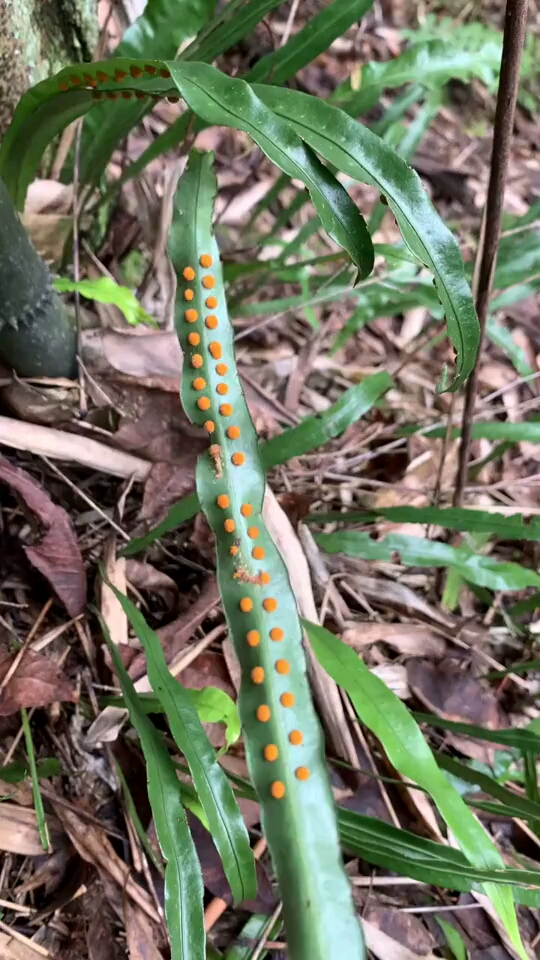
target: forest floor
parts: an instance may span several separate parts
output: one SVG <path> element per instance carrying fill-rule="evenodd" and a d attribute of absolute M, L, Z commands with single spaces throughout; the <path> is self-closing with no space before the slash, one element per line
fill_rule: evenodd
<path fill-rule="evenodd" d="M 0 959 L 167 957 L 162 911 L 163 882 L 140 842 L 137 815 L 155 846 L 141 751 L 121 710 L 103 704 L 115 688 L 98 622 L 86 602 L 99 606 L 132 677 L 144 688 L 146 668 L 141 649 L 115 599 L 95 586 L 100 562 L 115 585 L 135 599 L 160 637 L 172 672 L 187 688 L 217 687 L 236 699 L 239 672 L 219 604 L 210 532 L 200 514 L 133 557 L 120 557 L 123 545 L 162 522 L 172 504 L 194 490 L 194 465 L 206 442 L 184 417 L 179 402 L 179 350 L 173 330 L 174 277 L 165 252 L 172 193 L 184 159 L 170 154 L 153 161 L 140 179 L 130 181 L 107 212 L 105 231 L 85 211 L 79 223 L 79 266 L 84 277 L 110 276 L 131 286 L 160 328 L 128 327 L 117 308 L 84 300 L 80 305 L 84 369 L 79 382 L 23 381 L 0 369 L 0 412 L 17 444 L 1 433 L 0 706 Z M 453 357 L 439 318 L 429 324 L 429 306 L 385 305 L 334 351 L 333 344 L 358 305 L 347 297 L 297 306 L 298 282 L 275 278 L 260 285 L 232 285 L 239 367 L 251 412 L 261 438 L 270 439 L 310 414 L 323 413 L 346 389 L 383 370 L 394 379 L 384 401 L 330 443 L 270 470 L 269 483 L 278 500 L 273 521 L 286 550 L 302 545 L 312 574 L 301 584 L 302 602 L 348 642 L 410 708 L 488 730 L 524 726 L 539 717 L 540 663 L 523 673 L 510 667 L 537 658 L 539 590 L 474 588 L 433 565 L 323 554 L 303 521 L 308 513 L 355 508 L 372 512 L 371 534 L 419 535 L 418 526 L 382 518 L 376 511 L 403 506 L 451 506 L 459 453 L 458 439 L 399 432 L 403 425 L 459 424 L 463 396 L 435 391 L 442 365 Z M 458 931 L 471 960 L 503 960 L 514 955 L 501 927 L 474 893 L 449 893 L 347 857 L 358 908 L 370 931 L 372 955 L 400 960 L 441 956 L 447 947 L 440 916 Z M 451 226 L 469 265 L 474 259 L 488 179 L 495 96 L 477 80 L 453 83 L 412 160 L 443 219 Z M 294 183 L 249 222 L 278 173 L 244 134 L 210 127 L 196 141 L 217 154 L 219 241 L 228 264 L 255 260 L 265 236 L 264 258 L 279 256 L 314 216 L 309 202 L 288 212 L 299 191 Z M 539 299 L 533 275 L 525 296 L 513 297 L 528 269 L 515 263 L 496 320 L 507 334 L 506 347 L 489 339 L 481 359 L 475 421 L 506 424 L 538 419 L 540 363 Z M 443 842 L 442 826 L 425 794 L 397 782 L 376 741 L 344 711 L 327 736 L 337 798 L 345 807 Z M 473 463 L 465 494 L 465 506 L 506 514 L 540 515 L 540 444 L 528 441 L 498 442 L 481 436 L 472 442 Z M 407 44 L 401 26 L 388 21 L 389 9 L 413 26 L 399 4 L 382 4 L 297 77 L 299 88 L 325 98 L 363 63 L 394 58 Z M 271 913 L 278 904 L 267 853 L 261 853 L 258 900 L 233 909 L 215 848 L 198 821 L 190 819 L 205 881 L 208 936 L 217 951 L 227 950 L 251 913 Z M 33 183 L 24 220 L 38 248 L 58 272 L 70 271 L 73 191 L 51 177 Z M 524 217 L 540 200 L 540 123 L 529 102 L 519 108 L 504 210 L 509 217 Z M 218 62 L 223 71 L 237 75 L 303 25 L 315 4 L 283 4 L 253 36 Z M 432 747 L 489 768 L 524 792 L 513 751 L 460 732 L 424 727 Z M 476 811 L 513 863 L 540 868 L 539 833 L 523 820 Z M 161 102 L 114 156 L 109 171 L 111 181 L 178 116 L 182 105 Z M 478 536 L 474 546 L 493 557 L 537 570 L 540 557 L 535 540 L 491 542 Z M 37 756 L 51 850 L 43 850 L 27 767 L 29 749 Z M 533 954 L 540 935 L 539 910 L 519 907 L 520 925 Z M 248 777 L 241 739 L 221 759 L 228 771 Z M 102 0 L 103 49 L 112 48 L 120 28 Z M 388 245 L 400 239 L 396 223 L 387 212 L 374 239 Z M 258 804 L 240 800 L 254 844 L 260 837 Z M 458 545 L 465 535 L 430 526 L 420 530 L 428 539 Z M 366 215 L 377 200 L 374 190 L 355 184 L 350 193 Z M 311 256 L 335 252 L 321 231 L 309 240 Z M 500 5 L 483 5 L 480 17 L 501 27 Z M 223 725 L 206 724 L 213 745 L 225 746 Z M 274 960 L 286 956 L 278 941 L 271 946 Z M 377 122 L 380 106 L 366 120 Z"/>

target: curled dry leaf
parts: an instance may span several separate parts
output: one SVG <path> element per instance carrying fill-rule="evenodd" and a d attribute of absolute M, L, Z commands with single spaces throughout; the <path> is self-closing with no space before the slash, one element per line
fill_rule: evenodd
<path fill-rule="evenodd" d="M 28 473 L 5 460 L 0 460 L 0 482 L 7 484 L 14 494 L 18 495 L 42 527 L 36 544 L 23 546 L 30 562 L 49 582 L 71 617 L 76 617 L 83 612 L 86 604 L 86 577 L 82 557 L 71 520 L 66 511 L 54 503 L 49 496 Z"/>
<path fill-rule="evenodd" d="M 377 642 L 384 642 L 402 655 L 408 657 L 413 656 L 434 659 L 439 659 L 444 656 L 446 649 L 445 641 L 427 626 L 423 625 L 402 623 L 377 623 L 347 622 L 341 638 L 349 645 L 355 649 L 360 650 L 364 647 Z"/>
<path fill-rule="evenodd" d="M 57 701 L 77 702 L 78 695 L 75 687 L 51 659 L 43 655 L 27 650 L 18 664 L 13 675 L 0 692 L 0 716 L 7 716 L 18 711 L 22 707 L 42 707 Z M 8 672 L 17 654 L 0 653 L 0 684 Z"/>

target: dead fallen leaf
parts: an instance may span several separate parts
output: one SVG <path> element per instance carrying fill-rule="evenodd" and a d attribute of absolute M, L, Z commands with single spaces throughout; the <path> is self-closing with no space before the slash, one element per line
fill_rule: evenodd
<path fill-rule="evenodd" d="M 434 940 L 421 919 L 410 913 L 403 913 L 398 910 L 373 904 L 367 907 L 364 915 L 365 920 L 403 946 L 407 948 L 418 956 L 427 956 L 435 946 Z"/>
<path fill-rule="evenodd" d="M 0 803 L 0 850 L 11 853 L 24 856 L 41 856 L 44 852 L 40 839 L 35 811 L 8 801 Z M 56 817 L 47 814 L 47 823 L 53 848 L 58 842 L 63 833 Z"/>
<path fill-rule="evenodd" d="M 151 468 L 145 484 L 143 499 L 140 514 L 140 519 L 145 521 L 150 528 L 157 525 L 163 520 L 172 504 L 193 491 L 195 480 L 195 466 L 197 456 L 200 450 L 192 450 L 186 456 L 183 463 L 170 463 L 166 462 L 154 463 Z"/>
<path fill-rule="evenodd" d="M 127 945 L 130 960 L 164 960 L 158 948 L 159 933 L 156 927 L 136 904 L 125 898 L 124 903 L 124 917 Z"/>
<path fill-rule="evenodd" d="M 126 565 L 126 578 L 130 584 L 139 590 L 147 590 L 162 597 L 166 605 L 169 609 L 173 607 L 176 601 L 178 593 L 178 586 L 172 578 L 149 563 L 128 559 Z"/>
<path fill-rule="evenodd" d="M 447 720 L 480 725 L 495 731 L 501 727 L 502 716 L 495 695 L 458 666 L 455 661 L 448 658 L 436 664 L 420 658 L 412 658 L 407 665 L 410 688 L 414 693 L 430 711 Z"/>
<path fill-rule="evenodd" d="M 380 623 L 348 622 L 342 634 L 342 640 L 355 649 L 360 650 L 364 647 L 377 642 L 385 642 L 403 656 L 439 659 L 444 656 L 446 649 L 446 644 L 444 640 L 427 626 L 415 624 L 397 623 Z"/>
<path fill-rule="evenodd" d="M 433 952 L 420 954 L 413 951 L 399 942 L 375 925 L 366 920 L 362 920 L 362 924 L 366 945 L 369 951 L 380 960 L 388 960 L 389 957 L 393 960 L 417 960 L 421 956 L 428 960 L 437 960 Z"/>
<path fill-rule="evenodd" d="M 66 608 L 71 617 L 76 617 L 83 612 L 86 604 L 86 577 L 83 561 L 72 522 L 66 511 L 54 503 L 49 496 L 28 473 L 5 460 L 0 460 L 0 481 L 8 485 L 13 492 L 19 496 L 44 529 L 35 545 L 25 545 L 24 550 L 30 562 L 47 579 Z"/>
<path fill-rule="evenodd" d="M 22 707 L 44 707 L 56 701 L 77 702 L 78 696 L 75 686 L 70 682 L 60 668 L 47 656 L 27 650 L 18 664 L 14 673 L 0 693 L 0 716 L 7 716 L 18 711 Z M 0 683 L 7 674 L 17 655 L 0 651 Z"/>

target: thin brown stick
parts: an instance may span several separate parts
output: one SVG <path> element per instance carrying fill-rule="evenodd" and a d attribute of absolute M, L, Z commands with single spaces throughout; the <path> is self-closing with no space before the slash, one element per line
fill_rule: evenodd
<path fill-rule="evenodd" d="M 480 342 L 474 368 L 467 383 L 462 421 L 462 429 L 459 462 L 453 501 L 454 506 L 461 506 L 467 477 L 473 416 L 478 384 L 478 373 L 485 333 L 501 227 L 505 183 L 513 134 L 514 121 L 519 82 L 519 76 L 527 19 L 528 0 L 507 0 L 500 76 L 494 125 L 489 183 L 475 268 L 474 282 L 476 307 L 480 325 Z"/>

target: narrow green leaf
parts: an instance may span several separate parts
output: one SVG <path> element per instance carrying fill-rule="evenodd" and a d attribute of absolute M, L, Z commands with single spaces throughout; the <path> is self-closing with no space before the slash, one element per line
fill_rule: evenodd
<path fill-rule="evenodd" d="M 498 783 L 495 779 L 471 766 L 446 755 L 437 754 L 436 759 L 438 764 L 442 769 L 465 782 L 476 785 L 484 792 L 496 799 L 502 804 L 513 809 L 513 815 L 528 820 L 540 820 L 540 805 Z"/>
<path fill-rule="evenodd" d="M 138 696 L 105 623 L 100 616 L 100 623 L 133 725 L 137 731 L 146 762 L 148 794 L 160 847 L 166 861 L 165 880 L 165 912 L 171 943 L 172 960 L 205 960 L 205 939 L 203 901 L 203 887 L 201 869 L 180 796 L 180 784 L 172 761 L 162 739 L 140 706 Z"/>
<path fill-rule="evenodd" d="M 156 322 L 143 308 L 132 290 L 117 283 L 110 277 L 103 276 L 95 279 L 85 279 L 77 281 L 72 281 L 66 278 L 55 278 L 54 283 L 55 289 L 59 292 L 78 292 L 83 296 L 101 303 L 113 305 L 120 309 L 129 325 L 137 325 L 142 323 L 157 327 Z"/>
<path fill-rule="evenodd" d="M 52 853 L 48 827 L 46 820 L 44 807 L 39 784 L 39 777 L 31 730 L 27 710 L 23 707 L 21 711 L 22 728 L 24 733 L 28 763 L 28 767 L 31 779 L 34 804 L 39 835 L 43 849 L 47 852 Z"/>
<path fill-rule="evenodd" d="M 445 310 L 449 335 L 456 351 L 456 375 L 451 386 L 452 391 L 458 389 L 472 370 L 479 342 L 478 321 L 457 243 L 436 213 L 416 173 L 381 140 L 369 130 L 326 102 L 296 91 L 255 84 L 254 89 L 258 97 L 288 122 L 314 149 L 339 170 L 355 179 L 376 187 L 386 198 L 396 218 L 404 239 L 412 251 L 433 273 L 439 297 Z"/>
<path fill-rule="evenodd" d="M 516 749 L 523 753 L 527 752 L 540 753 L 540 737 L 528 728 L 504 728 L 497 730 L 492 730 L 481 726 L 443 719 L 438 716 L 415 711 L 413 715 L 418 722 L 426 723 L 436 728 L 453 731 L 478 739 L 483 740 Z"/>
<path fill-rule="evenodd" d="M 467 950 L 462 937 L 457 928 L 445 920 L 441 917 L 436 916 L 435 918 L 443 933 L 448 946 L 455 960 L 467 960 Z"/>
<path fill-rule="evenodd" d="M 298 456 L 311 450 L 338 436 L 373 407 L 392 385 L 393 381 L 385 371 L 366 377 L 362 383 L 348 389 L 339 400 L 322 413 L 307 418 L 298 425 L 285 431 L 277 437 L 260 445 L 260 450 L 265 470 L 285 462 L 293 456 Z M 197 496 L 194 492 L 171 507 L 165 519 L 156 527 L 143 536 L 131 540 L 122 551 L 122 556 L 130 556 L 144 550 L 153 542 L 192 518 L 200 510 Z"/>
<path fill-rule="evenodd" d="M 482 869 L 504 869 L 504 863 L 495 845 L 439 768 L 431 751 L 418 726 L 405 706 L 378 677 L 369 671 L 356 652 L 323 627 L 304 621 L 304 626 L 317 658 L 325 670 L 348 694 L 360 719 L 380 740 L 394 768 L 403 776 L 427 790 L 463 852 L 471 864 Z M 503 887 L 489 883 L 484 887 L 520 956 L 527 958 L 522 945 L 511 893 Z"/>
<path fill-rule="evenodd" d="M 304 519 L 308 523 L 345 523 L 349 524 L 374 522 L 379 517 L 398 523 L 413 523 L 438 526 L 448 529 L 478 533 L 487 533 L 495 535 L 504 540 L 540 540 L 540 517 L 525 517 L 519 513 L 508 516 L 494 512 L 464 508 L 450 508 L 401 506 L 386 508 L 382 507 L 372 511 L 361 511 L 335 512 L 311 515 Z"/>
<path fill-rule="evenodd" d="M 147 0 L 144 11 L 125 32 L 114 52 L 114 58 L 174 59 L 180 47 L 188 40 L 195 37 L 212 16 L 216 5 L 215 0 L 156 0 Z M 115 148 L 141 120 L 151 107 L 148 101 L 127 101 L 121 99 L 98 106 L 85 121 L 81 139 L 79 176 L 81 184 L 98 183 Z M 71 169 L 68 169 L 66 179 L 71 179 Z"/>
<path fill-rule="evenodd" d="M 29 764 L 21 761 L 16 761 L 0 768 L 0 779 L 7 783 L 17 783 L 25 779 L 29 776 L 30 772 Z M 38 778 L 43 779 L 60 775 L 62 771 L 61 763 L 56 759 L 52 758 L 45 758 L 37 762 L 37 774 Z"/>
<path fill-rule="evenodd" d="M 245 825 L 232 790 L 202 727 L 190 696 L 169 672 L 158 636 L 147 624 L 142 614 L 129 599 L 109 583 L 145 651 L 149 681 L 154 692 L 160 700 L 166 713 L 174 739 L 189 765 L 194 784 L 209 824 L 211 833 L 219 853 L 235 902 L 253 899 L 256 889 L 256 880 L 254 862 Z"/>
<path fill-rule="evenodd" d="M 495 422 L 477 423 L 472 424 L 471 431 L 472 439 L 485 439 L 495 441 L 503 441 L 515 443 L 525 442 L 540 443 L 540 420 L 532 420 L 519 423 L 493 421 Z M 429 428 L 423 427 L 409 426 L 398 429 L 398 434 L 407 435 L 413 434 L 421 430 L 424 435 L 430 437 L 442 437 L 447 435 L 446 427 L 437 427 Z M 460 427 L 453 427 L 450 431 L 451 438 L 456 440 L 461 434 Z"/>
<path fill-rule="evenodd" d="M 323 9 L 309 19 L 306 25 L 281 48 L 261 58 L 244 78 L 250 82 L 262 82 L 267 81 L 277 86 L 286 82 L 330 47 L 331 43 L 346 32 L 350 26 L 359 21 L 372 6 L 373 0 L 349 0 L 344 5 L 343 0 L 332 0 Z"/>
<path fill-rule="evenodd" d="M 264 960 L 269 951 L 260 948 L 260 942 L 266 940 L 274 940 L 281 926 L 280 920 L 273 920 L 265 915 L 254 914 L 249 919 L 238 935 L 235 943 L 226 953 L 223 960 L 251 960 L 255 957 L 259 960 Z"/>
<path fill-rule="evenodd" d="M 490 556 L 475 553 L 465 544 L 455 548 L 445 543 L 399 534 L 389 534 L 379 540 L 373 540 L 368 533 L 354 530 L 315 535 L 315 540 L 327 553 L 341 553 L 366 559 L 393 563 L 398 562 L 407 566 L 434 567 L 454 567 L 467 582 L 493 590 L 510 591 L 523 589 L 530 586 L 540 586 L 540 575 L 516 563 L 498 561 Z"/>

